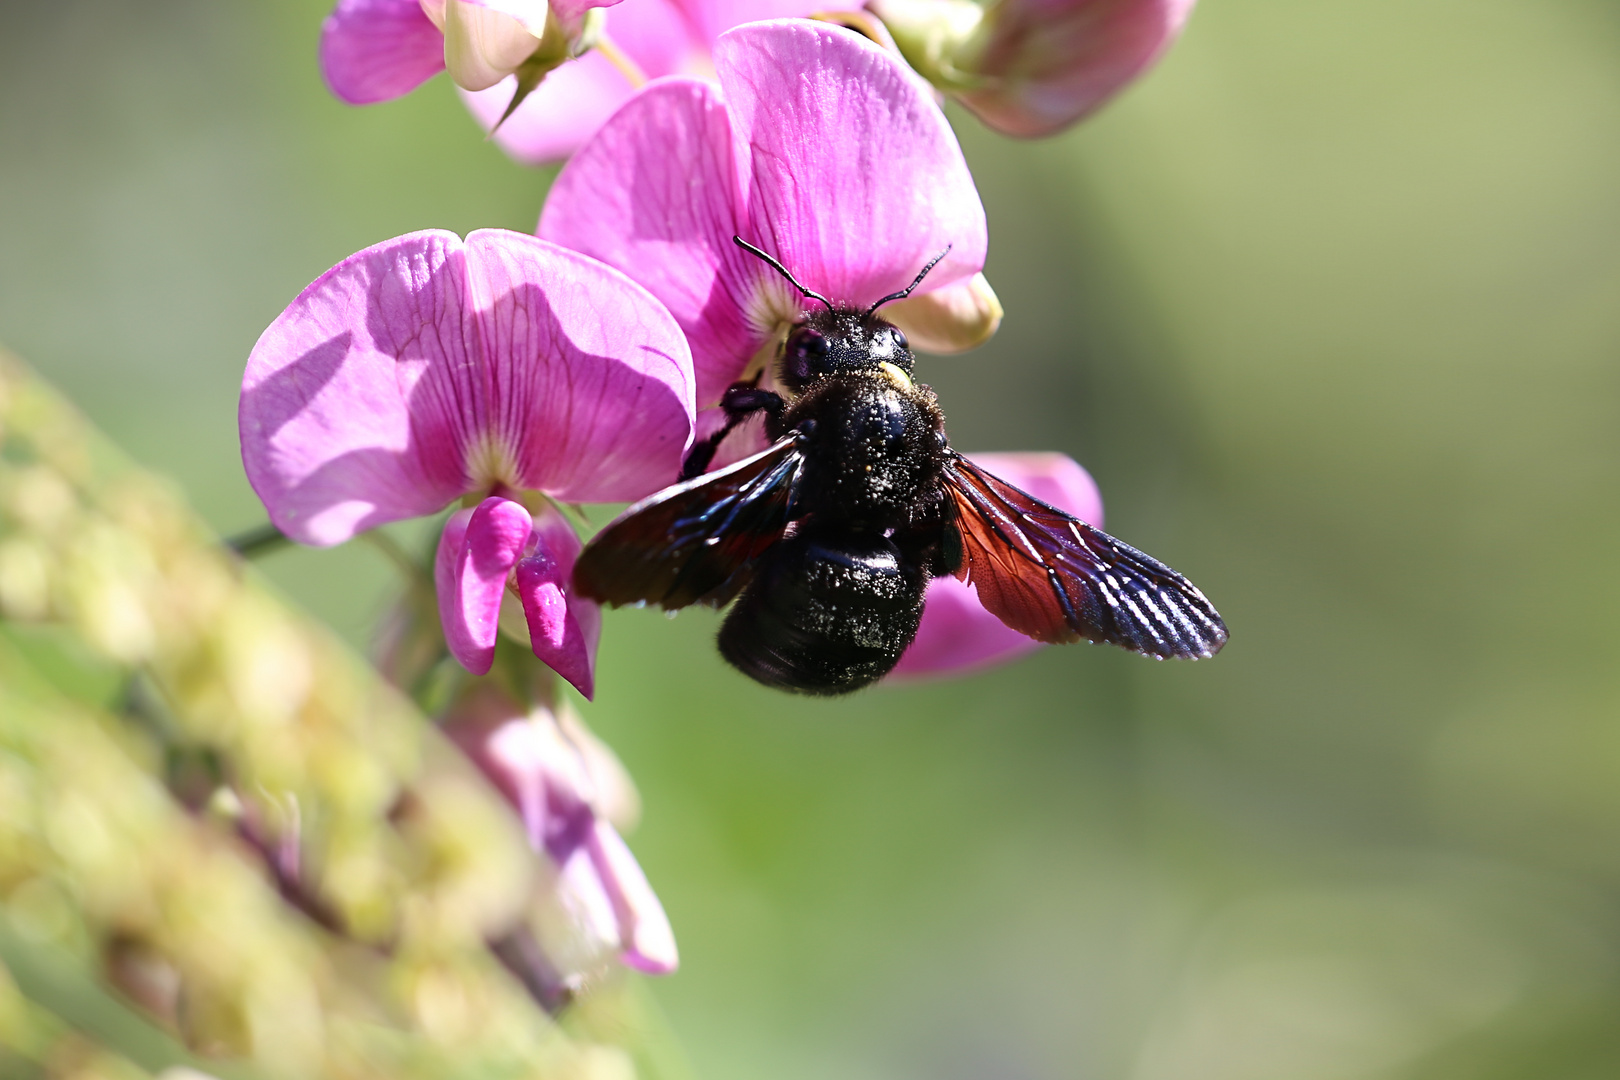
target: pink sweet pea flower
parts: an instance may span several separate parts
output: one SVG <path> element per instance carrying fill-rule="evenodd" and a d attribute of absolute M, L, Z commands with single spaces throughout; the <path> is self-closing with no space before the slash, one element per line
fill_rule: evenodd
<path fill-rule="evenodd" d="M 530 926 L 543 956 L 530 963 L 520 949 L 497 949 L 508 964 L 521 964 L 523 981 L 538 984 L 542 999 L 556 1000 L 575 990 L 607 956 L 617 955 L 626 965 L 654 975 L 675 971 L 679 961 L 671 924 L 650 884 L 615 826 L 631 828 L 639 810 L 633 785 L 615 756 L 568 711 L 539 705 L 527 711 L 496 684 L 488 680 L 474 683 L 449 711 L 442 728 L 516 808 L 533 849 L 548 862 L 549 871 Z"/>
<path fill-rule="evenodd" d="M 327 547 L 390 521 L 436 513 L 458 499 L 467 507 L 446 522 L 435 567 L 441 616 L 450 650 L 469 670 L 481 674 L 491 667 L 504 593 L 516 593 L 525 619 L 512 627 L 543 660 L 590 697 L 599 614 L 594 604 L 573 597 L 569 581 L 579 542 L 553 502 L 632 501 L 674 479 L 693 431 L 693 379 L 687 345 L 669 314 L 647 291 L 606 265 L 533 237 L 487 229 L 467 236 L 434 230 L 399 237 L 354 254 L 311 284 L 262 334 L 247 364 L 239 413 L 244 467 L 277 528 L 298 542 Z"/>
<path fill-rule="evenodd" d="M 888 678 L 906 680 L 936 675 L 965 673 L 1002 663 L 1042 647 L 1038 642 L 1006 626 L 980 604 L 974 587 L 951 576 L 935 578 L 927 585 L 926 604 L 917 634 Z M 1098 489 L 1086 470 L 1064 454 L 1045 452 L 979 453 L 968 455 L 972 460 L 1020 489 L 1099 528 L 1103 527 L 1103 507 Z"/>
<path fill-rule="evenodd" d="M 713 78 L 712 47 L 722 32 L 747 22 L 857 9 L 863 0 L 591 0 L 559 0 L 549 5 L 552 39 L 546 39 L 548 6 L 543 0 L 341 0 L 323 26 L 320 53 L 322 71 L 334 95 L 351 104 L 376 104 L 405 94 L 447 67 L 472 113 L 511 157 L 527 164 L 545 164 L 567 158 L 646 81 L 672 74 Z M 600 21 L 587 27 L 583 17 L 592 8 Z"/>
<path fill-rule="evenodd" d="M 1179 34 L 1195 0 L 933 0 L 870 0 L 868 7 L 882 19 L 908 61 L 932 83 L 959 100 L 989 126 L 1005 134 L 1027 137 L 1051 135 L 1090 114 L 1152 65 Z"/>
<path fill-rule="evenodd" d="M 603 14 L 603 28 L 597 48 L 551 73 L 496 131 L 493 138 L 514 160 L 535 165 L 560 161 L 571 155 L 648 80 L 678 74 L 711 79 L 715 78 L 714 45 L 721 34 L 742 23 L 857 9 L 863 0 L 626 0 Z M 515 79 L 481 93 L 462 93 L 470 109 L 487 130 L 496 127 L 516 86 Z"/>
<path fill-rule="evenodd" d="M 622 108 L 562 170 L 550 193 L 537 230 L 541 236 L 601 259 L 643 284 L 669 308 L 691 343 L 699 403 L 711 404 L 810 303 L 764 264 L 732 243 L 738 235 L 781 260 L 805 285 L 844 305 L 865 306 L 907 285 L 929 259 L 950 247 L 918 293 L 969 283 L 983 266 L 987 242 L 984 212 L 954 134 L 924 86 L 895 56 L 850 30 L 815 21 L 783 20 L 745 25 L 721 35 L 713 53 L 719 85 L 680 76 L 651 84 Z"/>
<path fill-rule="evenodd" d="M 481 91 L 497 84 L 538 57 L 545 57 L 545 67 L 563 62 L 574 48 L 587 46 L 591 32 L 583 22 L 587 12 L 618 0 L 486 0 L 341 0 L 323 25 L 320 46 L 321 69 L 334 95 L 351 104 L 371 104 L 399 97 L 446 68 L 455 84 L 469 91 Z"/>
<path fill-rule="evenodd" d="M 848 30 L 817 23 L 781 21 L 740 27 L 721 37 L 714 54 L 720 87 L 684 78 L 652 84 L 627 105 L 565 166 L 554 185 L 540 221 L 541 235 L 601 258 L 642 282 L 670 308 L 692 345 L 700 402 L 709 403 L 765 356 L 786 327 L 801 318 L 809 302 L 731 240 L 737 234 L 780 259 L 807 286 L 840 303 L 861 308 L 905 286 L 928 260 L 949 245 L 952 250 L 923 283 L 935 296 L 959 288 L 969 311 L 981 312 L 984 214 L 955 138 L 937 107 L 912 73 L 879 46 Z M 1038 646 L 983 609 L 971 587 L 942 578 L 931 584 L 918 640 L 900 663 L 903 676 L 983 666 Z M 1100 499 L 1085 470 L 1061 455 L 991 455 L 990 466 L 1015 484 L 1087 520 L 1101 520 Z M 718 423 L 718 410 L 708 410 L 699 424 Z M 732 445 L 721 461 L 746 450 Z"/>

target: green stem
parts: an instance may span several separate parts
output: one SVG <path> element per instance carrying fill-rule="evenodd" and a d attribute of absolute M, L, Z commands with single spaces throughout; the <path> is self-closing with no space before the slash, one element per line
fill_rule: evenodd
<path fill-rule="evenodd" d="M 273 552 L 290 543 L 290 539 L 273 524 L 267 523 L 227 538 L 224 542 L 226 546 L 244 559 L 255 559 Z"/>

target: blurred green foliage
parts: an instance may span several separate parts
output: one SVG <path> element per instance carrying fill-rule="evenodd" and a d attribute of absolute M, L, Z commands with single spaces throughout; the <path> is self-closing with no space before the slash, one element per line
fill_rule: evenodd
<path fill-rule="evenodd" d="M 0 1051 L 53 1077 L 137 1075 L 124 1056 L 179 1067 L 191 1060 L 156 1024 L 231 1075 L 274 1077 L 568 1077 L 622 1080 L 649 1045 L 644 1008 L 611 983 L 574 1017 L 585 1040 L 570 1037 L 544 1013 L 487 948 L 536 919 L 547 881 L 508 805 L 403 697 L 321 628 L 291 610 L 191 517 L 172 490 L 131 466 L 17 361 L 0 352 L 0 971 L 18 961 L 80 982 L 51 1015 L 49 985 L 0 983 Z M 109 985 L 147 1015 L 109 1031 L 107 991 Z"/>
<path fill-rule="evenodd" d="M 1598 0 L 1373 0 L 1351 5 L 1205 0 L 1162 66 L 1092 123 L 1049 143 L 1011 144 L 957 118 L 991 217 L 991 278 L 1008 310 L 999 338 L 975 354 L 923 363 L 964 449 L 1062 448 L 1096 473 L 1114 532 L 1188 572 L 1222 608 L 1234 640 L 1216 662 L 1180 667 L 1077 646 L 962 681 L 810 703 L 756 689 L 718 663 L 709 616 L 610 615 L 591 720 L 640 781 L 647 817 L 633 844 L 676 925 L 684 969 L 655 987 L 705 1077 L 1285 1080 L 1596 1078 L 1620 1073 L 1620 683 L 1614 554 L 1620 525 L 1620 10 Z M 9 9 L 0 76 L 0 337 L 23 351 L 142 460 L 176 476 L 216 529 L 247 528 L 263 514 L 240 477 L 233 423 L 237 379 L 255 336 L 307 281 L 358 247 L 413 228 L 531 227 L 546 185 L 483 142 L 442 80 L 390 105 L 348 110 L 325 95 L 312 60 L 324 0 L 238 5 L 70 0 Z M 382 559 L 356 546 L 274 556 L 264 569 L 359 644 L 392 580 Z"/>

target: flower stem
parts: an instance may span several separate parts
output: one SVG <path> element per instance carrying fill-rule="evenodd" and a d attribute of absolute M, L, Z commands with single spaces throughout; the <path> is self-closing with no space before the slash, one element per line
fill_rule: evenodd
<path fill-rule="evenodd" d="M 290 543 L 290 539 L 273 524 L 266 524 L 244 531 L 224 540 L 226 546 L 242 558 L 251 560 L 273 552 Z"/>

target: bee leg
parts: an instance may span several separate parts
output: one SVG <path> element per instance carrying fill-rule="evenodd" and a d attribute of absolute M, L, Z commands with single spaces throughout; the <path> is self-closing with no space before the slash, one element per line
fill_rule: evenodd
<path fill-rule="evenodd" d="M 717 431 L 702 441 L 695 443 L 686 458 L 679 477 L 680 481 L 692 479 L 704 473 L 708 468 L 722 441 L 744 420 L 755 413 L 763 411 L 769 419 L 778 419 L 785 410 L 786 404 L 780 395 L 748 383 L 737 383 L 728 388 L 721 398 L 720 407 L 727 415 L 726 423 Z"/>

